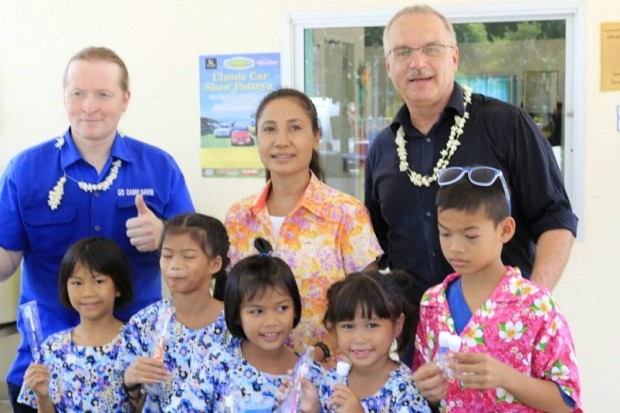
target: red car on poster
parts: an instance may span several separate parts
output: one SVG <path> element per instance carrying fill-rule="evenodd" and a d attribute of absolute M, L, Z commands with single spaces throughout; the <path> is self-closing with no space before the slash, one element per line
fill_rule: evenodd
<path fill-rule="evenodd" d="M 249 130 L 249 124 L 235 124 L 231 133 L 230 137 L 230 141 L 232 146 L 250 146 L 254 144 L 253 137 Z"/>

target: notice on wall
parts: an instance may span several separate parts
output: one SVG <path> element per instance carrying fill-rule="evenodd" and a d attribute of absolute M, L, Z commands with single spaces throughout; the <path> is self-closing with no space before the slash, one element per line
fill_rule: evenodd
<path fill-rule="evenodd" d="M 620 91 L 620 23 L 601 23 L 601 91 Z"/>
<path fill-rule="evenodd" d="M 280 87 L 280 53 L 263 53 L 259 54 L 208 55 L 199 57 L 200 100 L 201 168 L 203 177 L 227 177 L 264 176 L 265 172 L 258 154 L 256 135 L 255 113 L 258 105 L 264 96 Z"/>

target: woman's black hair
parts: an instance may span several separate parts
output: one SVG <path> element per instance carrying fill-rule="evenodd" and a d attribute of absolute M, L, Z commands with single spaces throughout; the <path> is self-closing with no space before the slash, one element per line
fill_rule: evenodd
<path fill-rule="evenodd" d="M 414 335 L 417 322 L 417 312 L 404 293 L 410 286 L 412 277 L 404 271 L 394 271 L 384 274 L 378 272 L 364 273 L 360 272 L 347 275 L 346 278 L 331 285 L 327 292 L 328 306 L 323 319 L 324 324 L 329 331 L 333 331 L 338 322 L 353 320 L 360 310 L 362 317 L 377 317 L 383 319 L 389 319 L 394 323 L 403 313 L 404 319 L 402 331 L 397 339 L 399 352 L 404 351 Z"/>
<path fill-rule="evenodd" d="M 320 134 L 320 130 L 318 116 L 316 108 L 311 99 L 304 93 L 298 90 L 289 88 L 282 88 L 274 91 L 265 96 L 259 104 L 256 113 L 255 122 L 257 126 L 257 138 L 259 131 L 259 120 L 266 106 L 271 102 L 278 99 L 287 98 L 291 98 L 297 101 L 311 121 L 312 131 L 315 135 Z M 324 181 L 324 173 L 320 165 L 320 160 L 318 151 L 313 149 L 309 167 L 319 180 Z M 271 176 L 270 171 L 266 169 L 266 179 L 269 180 Z"/>
<path fill-rule="evenodd" d="M 226 268 L 229 262 L 228 253 L 230 244 L 227 232 L 223 223 L 216 218 L 198 213 L 189 213 L 176 216 L 166 222 L 162 235 L 160 250 L 164 240 L 169 235 L 175 235 L 186 234 L 201 247 L 203 251 L 211 260 L 219 256 L 222 261 L 221 270 L 212 275 L 215 282 L 213 293 L 213 297 L 219 300 L 223 300 L 223 292 L 226 280 Z"/>
<path fill-rule="evenodd" d="M 268 241 L 262 238 L 256 238 L 254 245 L 259 254 L 246 257 L 233 266 L 227 278 L 224 296 L 225 318 L 228 330 L 235 337 L 243 339 L 247 338 L 240 321 L 240 310 L 243 303 L 263 294 L 270 288 L 274 288 L 283 293 L 288 293 L 293 301 L 294 313 L 293 328 L 297 326 L 301 317 L 301 300 L 298 288 L 293 272 L 286 262 L 279 258 L 271 256 L 272 247 Z"/>
<path fill-rule="evenodd" d="M 71 245 L 62 258 L 59 275 L 59 293 L 62 304 L 68 308 L 73 308 L 69 298 L 67 282 L 73 276 L 76 266 L 80 264 L 93 275 L 98 274 L 107 276 L 112 279 L 117 290 L 120 294 L 115 300 L 114 309 L 123 308 L 133 300 L 134 295 L 131 277 L 131 269 L 128 261 L 122 250 L 114 240 L 96 237 L 86 237 Z"/>

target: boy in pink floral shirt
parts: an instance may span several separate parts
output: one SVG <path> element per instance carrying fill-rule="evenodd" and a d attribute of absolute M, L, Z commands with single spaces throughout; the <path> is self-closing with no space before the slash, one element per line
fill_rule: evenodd
<path fill-rule="evenodd" d="M 510 215 L 510 195 L 501 170 L 477 165 L 471 168 L 451 167 L 443 170 L 438 181 L 440 186 L 436 202 L 441 246 L 443 253 L 456 272 L 448 276 L 443 283 L 428 290 L 422 298 L 413 367 L 419 392 L 433 405 L 443 412 L 582 412 L 579 377 L 572 338 L 565 318 L 546 289 L 522 278 L 519 269 L 505 266 L 501 260 L 502 247 L 515 233 L 515 221 Z M 438 336 L 443 331 L 461 336 L 462 342 L 460 350 L 449 355 L 447 365 L 437 362 Z"/>

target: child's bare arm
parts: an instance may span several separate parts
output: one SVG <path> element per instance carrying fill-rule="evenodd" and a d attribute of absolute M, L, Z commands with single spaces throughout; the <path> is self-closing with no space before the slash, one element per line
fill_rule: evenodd
<path fill-rule="evenodd" d="M 37 411 L 40 413 L 55 413 L 55 407 L 49 396 L 49 369 L 43 364 L 32 363 L 25 372 L 24 382 L 33 390 L 37 404 Z"/>
<path fill-rule="evenodd" d="M 474 389 L 486 389 L 500 387 L 504 389 L 515 397 L 522 403 L 534 409 L 549 412 L 572 412 L 571 408 L 566 405 L 556 384 L 551 381 L 534 378 L 524 374 L 484 353 L 453 353 L 453 361 L 448 365 L 452 368 L 454 379 L 462 382 L 465 388 Z"/>
<path fill-rule="evenodd" d="M 146 357 L 138 357 L 127 369 L 123 376 L 123 383 L 125 391 L 127 394 L 135 411 L 142 411 L 145 400 L 145 394 L 142 390 L 142 384 L 153 384 L 166 378 L 169 374 L 163 362 L 154 358 Z"/>
<path fill-rule="evenodd" d="M 347 385 L 337 384 L 333 387 L 333 391 L 328 403 L 330 408 L 337 411 L 341 411 L 349 413 L 364 413 L 364 409 L 358 397 Z"/>
<path fill-rule="evenodd" d="M 309 380 L 301 376 L 300 378 L 302 393 L 300 409 L 301 413 L 319 413 L 321 410 L 318 392 L 314 384 Z"/>

